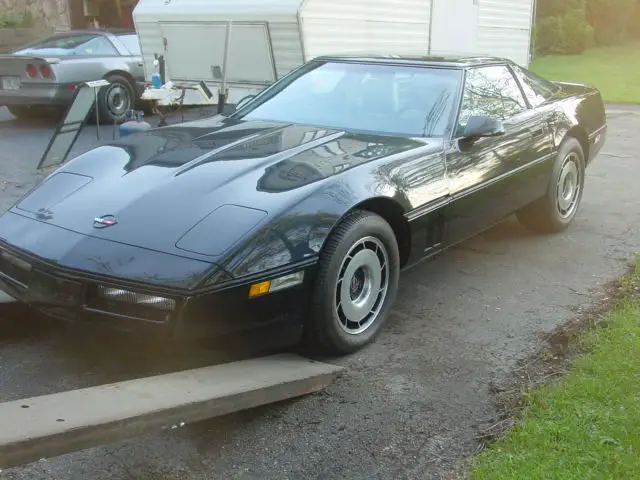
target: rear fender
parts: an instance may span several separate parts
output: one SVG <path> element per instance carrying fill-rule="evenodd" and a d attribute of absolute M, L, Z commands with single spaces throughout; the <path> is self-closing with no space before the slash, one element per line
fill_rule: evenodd
<path fill-rule="evenodd" d="M 559 106 L 553 121 L 554 145 L 559 146 L 566 136 L 570 135 L 578 139 L 582 145 L 588 165 L 592 161 L 602 148 L 605 142 L 607 126 L 605 106 L 599 90 L 581 85 L 569 84 L 561 84 L 564 90 L 577 94 L 560 101 Z"/>

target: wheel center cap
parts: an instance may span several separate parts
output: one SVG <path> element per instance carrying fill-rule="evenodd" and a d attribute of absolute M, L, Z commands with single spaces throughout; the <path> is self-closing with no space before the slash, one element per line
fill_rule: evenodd
<path fill-rule="evenodd" d="M 350 285 L 350 294 L 352 301 L 358 298 L 362 292 L 364 287 L 364 272 L 362 268 L 359 268 L 354 274 L 351 280 Z"/>

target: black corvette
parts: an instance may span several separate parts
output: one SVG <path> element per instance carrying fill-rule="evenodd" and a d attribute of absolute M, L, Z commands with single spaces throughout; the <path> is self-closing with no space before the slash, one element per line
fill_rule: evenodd
<path fill-rule="evenodd" d="M 547 81 L 506 60 L 491 58 L 387 58 L 321 57 L 298 68 L 238 108 L 234 114 L 155 129 L 100 146 L 66 163 L 0 217 L 0 289 L 50 315 L 73 321 L 98 321 L 126 329 L 145 328 L 182 338 L 259 334 L 297 343 L 300 339 L 329 353 L 342 354 L 357 350 L 372 340 L 389 315 L 397 290 L 400 270 L 460 242 L 514 213 L 525 226 L 540 232 L 562 232 L 573 221 L 582 198 L 585 170 L 600 150 L 606 137 L 606 116 L 600 92 L 583 85 Z"/>

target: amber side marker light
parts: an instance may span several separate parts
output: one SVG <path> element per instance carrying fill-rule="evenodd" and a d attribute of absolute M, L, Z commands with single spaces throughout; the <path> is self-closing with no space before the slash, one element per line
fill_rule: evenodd
<path fill-rule="evenodd" d="M 301 284 L 304 279 L 304 271 L 297 272 L 273 279 L 260 282 L 251 285 L 249 291 L 249 297 L 251 298 L 275 292 Z"/>

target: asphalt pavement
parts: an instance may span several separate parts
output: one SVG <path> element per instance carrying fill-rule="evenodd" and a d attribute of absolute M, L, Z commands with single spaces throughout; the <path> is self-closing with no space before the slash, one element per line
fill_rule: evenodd
<path fill-rule="evenodd" d="M 496 419 L 488 385 L 510 373 L 519 361 L 540 347 L 545 334 L 603 297 L 602 286 L 623 272 L 631 259 L 640 251 L 640 207 L 638 135 L 640 128 L 640 109 L 619 107 L 609 109 L 609 136 L 603 151 L 588 172 L 583 203 L 574 225 L 564 234 L 545 236 L 528 233 L 512 218 L 468 242 L 404 273 L 399 296 L 391 321 L 373 346 L 336 362 L 348 370 L 325 391 L 312 396 L 148 436 L 46 460 L 0 473 L 0 480 L 237 479 L 444 479 L 479 447 L 478 432 Z M 16 305 L 0 305 L 0 402 L 222 361 L 228 353 L 193 347 L 183 348 L 144 344 L 118 336 L 97 335 L 35 318 Z M 6 209 L 36 181 L 34 169 L 55 127 L 50 124 L 16 122 L 0 107 L 0 208 Z M 74 155 L 96 143 L 95 131 L 90 127 L 82 134 Z"/>

